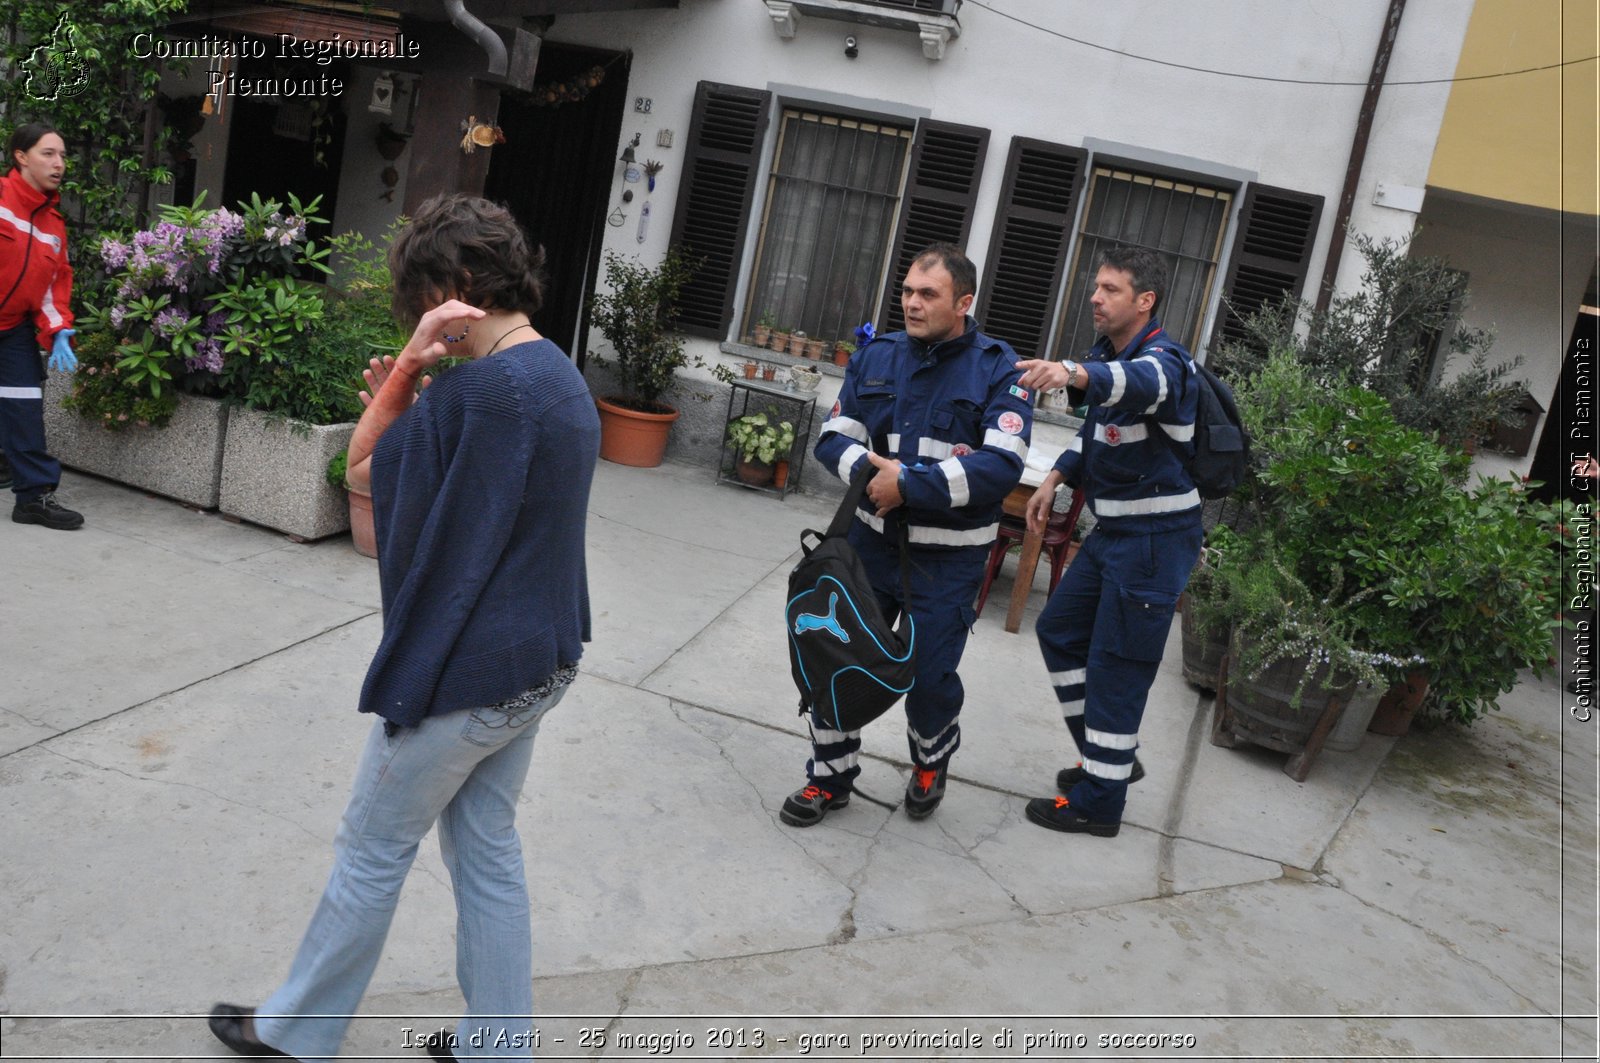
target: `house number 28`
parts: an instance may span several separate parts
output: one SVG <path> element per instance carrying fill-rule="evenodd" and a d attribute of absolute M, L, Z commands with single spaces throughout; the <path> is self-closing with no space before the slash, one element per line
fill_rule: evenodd
<path fill-rule="evenodd" d="M 635 97 L 633 108 L 635 112 L 647 114 L 651 113 L 653 101 L 651 97 Z"/>

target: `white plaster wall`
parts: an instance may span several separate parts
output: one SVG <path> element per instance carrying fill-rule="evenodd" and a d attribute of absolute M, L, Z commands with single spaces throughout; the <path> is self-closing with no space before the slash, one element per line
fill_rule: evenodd
<path fill-rule="evenodd" d="M 395 100 L 392 117 L 374 113 L 368 109 L 374 82 L 383 71 L 375 67 L 353 66 L 342 98 L 347 116 L 344 151 L 339 179 L 337 207 L 333 220 L 333 233 L 360 231 L 378 243 L 389 225 L 401 212 L 405 194 L 406 176 L 411 152 L 416 149 L 410 144 L 392 164 L 378 153 L 376 140 L 378 127 L 385 120 L 398 130 L 404 130 L 407 109 L 411 103 L 412 79 L 405 75 L 397 75 L 396 84 L 404 90 Z M 381 181 L 382 170 L 392 165 L 400 175 L 391 199 L 382 198 L 388 191 Z"/>
<path fill-rule="evenodd" d="M 1549 411 L 1583 292 L 1596 263 L 1594 219 L 1451 198 L 1432 191 L 1422 213 L 1422 223 L 1412 245 L 1413 253 L 1438 257 L 1467 272 L 1471 303 L 1463 315 L 1464 324 L 1492 329 L 1497 337 L 1490 358 L 1497 361 L 1521 355 L 1525 361 L 1517 374 L 1527 381 L 1530 394 Z M 1548 411 L 1535 427 L 1529 454 L 1520 458 L 1480 451 L 1473 469 L 1487 476 L 1524 475 L 1530 468 Z"/>
<path fill-rule="evenodd" d="M 1045 35 L 968 3 L 961 12 L 962 32 L 939 62 L 925 59 L 916 34 L 803 16 L 795 39 L 781 41 L 761 0 L 686 0 L 680 10 L 558 17 L 547 39 L 634 52 L 629 95 L 652 97 L 652 114 L 625 116 L 622 143 L 642 132 L 640 157 L 665 161 L 645 242 L 636 240 L 640 190 L 624 226 L 606 230 L 607 247 L 650 259 L 665 252 L 696 86 L 701 78 L 753 87 L 804 85 L 866 101 L 885 101 L 895 110 L 923 108 L 936 119 L 985 126 L 992 134 L 968 251 L 983 266 L 1011 136 L 1026 135 L 1076 145 L 1088 140 L 1117 143 L 1190 168 L 1249 175 L 1263 182 L 1320 194 L 1327 200 L 1307 286 L 1316 282 L 1325 257 L 1363 92 L 1388 0 L 1239 0 L 1205 6 L 1161 0 L 1114 4 L 1074 0 L 994 0 L 1006 12 L 1099 45 L 1176 63 L 1300 80 L 1354 82 L 1342 87 L 1287 84 L 1215 76 L 1140 61 Z M 1351 226 L 1379 237 L 1409 234 L 1416 216 L 1371 204 L 1376 183 L 1422 187 L 1448 92 L 1448 85 L 1387 87 L 1376 115 Z M 1410 0 L 1387 75 L 1390 81 L 1451 77 L 1471 6 L 1463 0 Z M 1360 268 L 1347 254 L 1340 284 L 1354 283 Z M 673 149 L 654 147 L 657 129 L 676 132 Z M 844 36 L 858 37 L 859 59 L 843 56 Z M 623 188 L 618 166 L 612 203 Z M 697 343 L 711 357 L 715 344 Z"/>

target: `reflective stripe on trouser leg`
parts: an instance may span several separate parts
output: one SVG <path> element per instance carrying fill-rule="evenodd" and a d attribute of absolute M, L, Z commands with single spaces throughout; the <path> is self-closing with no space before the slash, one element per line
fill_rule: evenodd
<path fill-rule="evenodd" d="M 813 716 L 808 717 L 812 744 L 812 756 L 806 763 L 807 776 L 814 784 L 836 794 L 850 790 L 854 780 L 859 774 L 858 756 L 861 746 L 860 731 L 841 732 L 820 726 Z"/>
<path fill-rule="evenodd" d="M 26 323 L 0 333 L 0 446 L 13 469 L 13 490 L 19 501 L 31 501 L 59 485 L 60 465 L 46 450 L 42 389 L 44 374 L 32 323 Z"/>
<path fill-rule="evenodd" d="M 1068 567 L 1036 622 L 1035 631 L 1043 660 L 1071 737 L 1081 756 L 1085 754 L 1084 710 L 1088 681 L 1087 662 L 1095 625 L 1102 585 L 1101 548 L 1106 536 L 1090 534 L 1084 542 L 1072 564 Z"/>
<path fill-rule="evenodd" d="M 1086 671 L 1084 778 L 1066 795 L 1072 806 L 1094 820 L 1112 821 L 1121 819 L 1144 710 L 1169 635 L 1177 596 L 1185 587 L 1199 552 L 1202 534 L 1198 523 L 1191 527 L 1145 534 L 1106 536 L 1097 558 L 1103 576 Z"/>

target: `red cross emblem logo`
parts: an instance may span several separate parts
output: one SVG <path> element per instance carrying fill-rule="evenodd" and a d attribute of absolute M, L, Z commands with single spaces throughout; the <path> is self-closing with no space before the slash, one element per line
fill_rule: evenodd
<path fill-rule="evenodd" d="M 954 445 L 952 452 L 955 457 L 962 457 L 972 454 L 972 448 L 964 443 Z"/>
<path fill-rule="evenodd" d="M 1120 442 L 1121 434 L 1117 426 L 1113 425 L 1108 425 L 1105 432 L 1106 440 L 1110 445 L 1115 446 Z"/>

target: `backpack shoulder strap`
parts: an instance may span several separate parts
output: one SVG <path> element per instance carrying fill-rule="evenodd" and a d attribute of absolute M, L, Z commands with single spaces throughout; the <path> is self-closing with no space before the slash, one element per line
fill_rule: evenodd
<path fill-rule="evenodd" d="M 847 534 L 856 511 L 865 493 L 866 486 L 875 473 L 875 466 L 869 461 L 861 466 L 855 473 L 840 505 L 826 533 L 830 537 L 842 537 Z"/>

